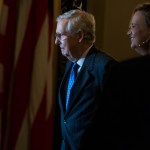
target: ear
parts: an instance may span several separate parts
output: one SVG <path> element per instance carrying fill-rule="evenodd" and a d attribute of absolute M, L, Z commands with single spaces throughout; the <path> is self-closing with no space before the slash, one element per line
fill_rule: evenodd
<path fill-rule="evenodd" d="M 80 31 L 78 32 L 79 38 L 78 42 L 81 43 L 84 38 L 84 34 L 83 31 Z"/>

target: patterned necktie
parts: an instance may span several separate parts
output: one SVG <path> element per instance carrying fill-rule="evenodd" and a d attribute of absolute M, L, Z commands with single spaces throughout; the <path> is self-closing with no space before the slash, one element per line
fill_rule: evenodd
<path fill-rule="evenodd" d="M 77 75 L 77 71 L 79 67 L 80 66 L 76 63 L 74 63 L 72 67 L 69 79 L 68 84 L 67 92 L 66 99 L 66 109 L 67 109 L 70 95 L 70 92 L 75 80 Z"/>

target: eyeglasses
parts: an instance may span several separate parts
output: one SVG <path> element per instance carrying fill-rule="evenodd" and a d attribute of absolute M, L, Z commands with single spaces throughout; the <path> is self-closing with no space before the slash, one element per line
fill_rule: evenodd
<path fill-rule="evenodd" d="M 69 37 L 71 37 L 71 35 L 67 35 L 59 34 L 55 34 L 55 37 L 60 41 L 62 41 L 68 38 Z"/>

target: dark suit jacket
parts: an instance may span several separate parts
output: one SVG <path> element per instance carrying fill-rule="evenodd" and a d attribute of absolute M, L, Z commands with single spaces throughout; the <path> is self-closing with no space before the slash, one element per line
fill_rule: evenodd
<path fill-rule="evenodd" d="M 109 74 L 108 79 L 105 84 L 103 91 L 103 108 L 105 119 L 104 117 L 105 129 L 106 133 L 105 138 L 109 146 L 113 147 L 117 150 L 142 149 L 150 149 L 150 56 L 149 55 L 140 57 L 124 61 L 114 67 Z"/>
<path fill-rule="evenodd" d="M 98 123 L 100 121 L 98 116 L 98 111 L 100 108 L 99 102 L 102 100 L 100 98 L 101 94 L 102 82 L 105 75 L 106 70 L 112 65 L 117 62 L 114 59 L 103 52 L 98 50 L 93 46 L 86 57 L 82 67 L 79 73 L 73 86 L 71 91 L 69 105 L 67 111 L 65 109 L 65 101 L 66 93 L 67 81 L 69 77 L 69 73 L 71 68 L 71 64 L 70 60 L 67 64 L 66 70 L 64 74 L 64 76 L 60 85 L 59 94 L 58 93 L 59 105 L 60 114 L 59 116 L 60 120 L 59 124 L 61 125 L 60 129 L 61 131 L 61 135 L 60 144 L 62 145 L 62 149 L 65 150 L 81 150 L 96 149 L 96 146 L 100 144 L 98 136 L 100 135 L 100 131 L 101 129 Z M 56 140 L 60 139 L 57 136 Z"/>

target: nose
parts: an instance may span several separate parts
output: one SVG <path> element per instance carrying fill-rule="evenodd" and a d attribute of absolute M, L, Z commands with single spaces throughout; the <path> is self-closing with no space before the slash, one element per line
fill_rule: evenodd
<path fill-rule="evenodd" d="M 131 30 L 129 29 L 128 28 L 127 35 L 131 35 Z"/>
<path fill-rule="evenodd" d="M 59 41 L 57 37 L 55 39 L 55 44 L 58 45 L 60 41 Z"/>

